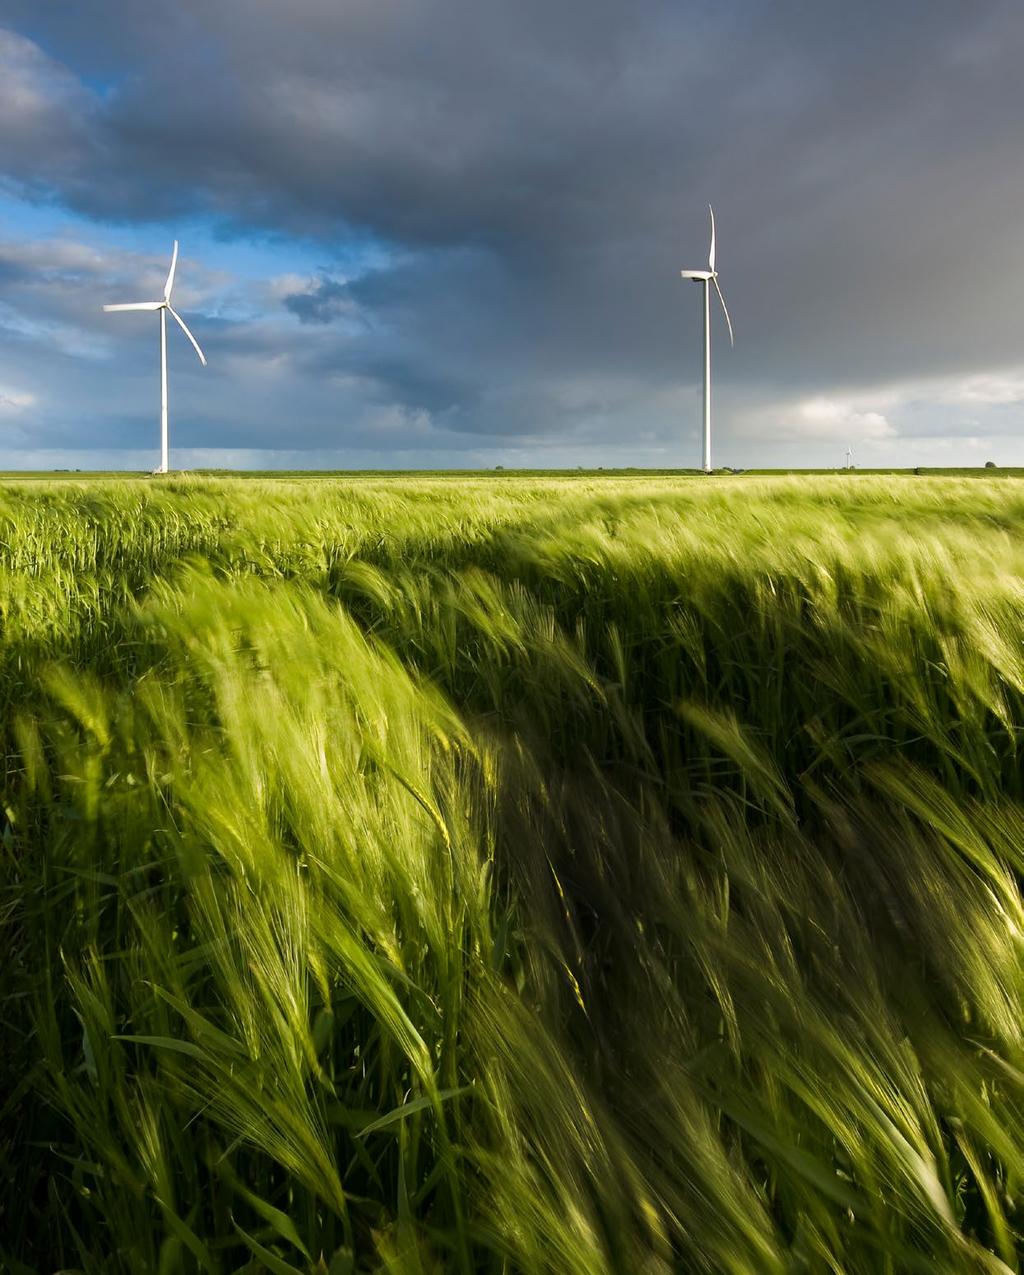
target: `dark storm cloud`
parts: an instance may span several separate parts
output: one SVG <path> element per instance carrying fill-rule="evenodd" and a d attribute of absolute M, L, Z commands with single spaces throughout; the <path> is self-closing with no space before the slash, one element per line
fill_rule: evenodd
<path fill-rule="evenodd" d="M 289 294 L 284 299 L 284 305 L 304 323 L 327 324 L 352 311 L 352 304 L 348 286 L 334 279 L 322 278 L 309 290 Z"/>
<path fill-rule="evenodd" d="M 292 366 L 405 413 L 426 413 L 455 433 L 549 435 L 588 427 L 614 434 L 632 415 L 660 420 L 675 386 L 696 377 L 697 291 L 679 283 L 679 266 L 700 266 L 706 251 L 705 201 L 713 198 L 719 214 L 720 264 L 740 344 L 717 363 L 724 384 L 785 398 L 1020 361 L 1019 264 L 1024 256 L 1023 15 L 1017 0 L 912 3 L 676 2 L 417 0 L 295 0 L 288 6 L 232 0 L 155 12 L 124 0 L 75 7 L 0 0 L 1 171 L 9 188 L 101 218 L 147 220 L 201 213 L 233 232 L 319 238 L 328 270 L 277 301 L 302 326 L 303 342 L 276 331 Z M 387 264 L 355 277 L 331 257 L 367 237 L 388 249 Z"/>

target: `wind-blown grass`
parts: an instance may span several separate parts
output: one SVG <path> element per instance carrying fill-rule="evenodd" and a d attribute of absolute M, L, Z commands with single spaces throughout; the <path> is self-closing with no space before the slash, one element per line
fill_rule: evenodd
<path fill-rule="evenodd" d="M 27 483 L 0 489 L 0 695 L 4 769 L 0 1259 L 13 1271 L 156 1272 L 860 1272 L 1013 1271 L 1021 1258 L 1024 1101 L 1021 729 L 1024 725 L 1024 490 L 1008 479 L 488 480 Z"/>

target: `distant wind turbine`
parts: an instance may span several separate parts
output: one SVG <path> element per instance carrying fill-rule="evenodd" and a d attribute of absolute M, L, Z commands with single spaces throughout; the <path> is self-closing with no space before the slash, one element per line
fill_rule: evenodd
<path fill-rule="evenodd" d="M 107 312 L 128 311 L 158 311 L 160 315 L 161 385 L 161 463 L 155 473 L 168 473 L 168 395 L 166 317 L 168 311 L 177 322 L 194 348 L 203 367 L 208 363 L 198 343 L 181 317 L 170 304 L 178 255 L 178 242 L 174 240 L 172 259 L 164 290 L 163 299 L 158 301 L 104 305 L 103 310 Z"/>
<path fill-rule="evenodd" d="M 703 412 L 703 471 L 710 474 L 712 470 L 711 447 L 711 349 L 710 326 L 710 287 L 713 282 L 724 312 L 729 332 L 731 346 L 733 343 L 733 331 L 730 318 L 718 280 L 718 273 L 715 268 L 716 256 L 715 224 L 713 210 L 709 203 L 711 233 L 708 269 L 700 271 L 681 271 L 681 276 L 692 281 L 703 283 L 704 347 Z"/>

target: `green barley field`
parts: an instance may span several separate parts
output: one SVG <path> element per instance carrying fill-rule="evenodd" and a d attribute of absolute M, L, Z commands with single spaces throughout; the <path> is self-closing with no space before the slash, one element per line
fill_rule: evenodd
<path fill-rule="evenodd" d="M 1024 1256 L 1024 491 L 1018 478 L 540 476 L 68 479 L 0 483 L 0 729 L 3 733 L 0 907 L 0 1268 L 8 1272 L 542 1275 L 1008 1273 Z"/>

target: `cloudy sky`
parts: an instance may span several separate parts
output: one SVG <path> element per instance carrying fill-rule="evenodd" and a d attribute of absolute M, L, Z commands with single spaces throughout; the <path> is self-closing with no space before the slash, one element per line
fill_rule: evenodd
<path fill-rule="evenodd" d="M 210 358 L 203 370 L 180 332 L 170 332 L 172 465 L 247 467 L 676 466 L 699 462 L 701 294 L 678 273 L 707 260 L 707 202 L 716 205 L 721 276 L 737 336 L 732 351 L 721 316 L 714 318 L 716 462 L 737 465 L 841 465 L 848 443 L 860 465 L 1024 464 L 1024 13 L 1020 0 L 432 0 L 187 0 L 148 6 L 133 0 L 0 0 L 0 467 L 152 468 L 158 458 L 158 324 L 152 315 L 103 315 L 101 303 L 159 296 L 175 236 L 183 245 L 175 299 Z"/>

